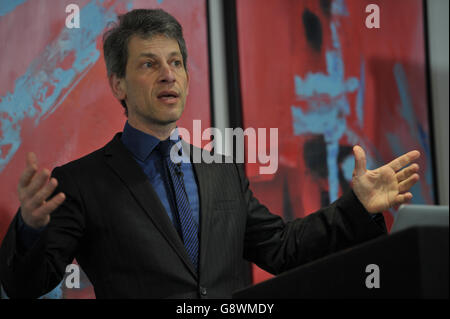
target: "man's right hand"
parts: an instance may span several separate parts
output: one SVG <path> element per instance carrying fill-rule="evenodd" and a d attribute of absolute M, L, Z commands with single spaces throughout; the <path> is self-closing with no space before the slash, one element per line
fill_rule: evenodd
<path fill-rule="evenodd" d="M 47 198 L 53 193 L 56 188 L 58 183 L 55 178 L 50 178 L 51 172 L 47 169 L 43 169 L 38 171 L 37 158 L 34 153 L 28 153 L 26 161 L 27 165 L 20 178 L 18 186 L 18 194 L 21 207 L 20 211 L 25 224 L 33 228 L 37 229 L 47 225 L 50 220 L 50 214 L 63 203 L 65 199 L 65 195 L 61 192 L 50 199 Z"/>

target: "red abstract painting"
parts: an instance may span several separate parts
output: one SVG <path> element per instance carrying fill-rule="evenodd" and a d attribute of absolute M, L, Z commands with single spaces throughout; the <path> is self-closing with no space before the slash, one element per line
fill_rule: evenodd
<path fill-rule="evenodd" d="M 102 49 L 102 35 L 110 22 L 116 22 L 118 15 L 136 8 L 162 8 L 177 18 L 183 27 L 188 51 L 188 70 L 190 74 L 190 89 L 184 114 L 178 125 L 192 131 L 192 119 L 201 120 L 205 127 L 210 126 L 210 103 L 206 0 L 80 0 L 76 2 L 80 10 L 80 28 L 66 28 L 66 7 L 75 1 L 34 0 L 7 0 L 0 3 L 0 39 L 2 46 L 0 53 L 1 76 L 0 83 L 0 242 L 19 206 L 16 190 L 20 174 L 25 167 L 25 155 L 31 151 L 36 153 L 40 167 L 52 168 L 83 156 L 105 145 L 118 132 L 122 131 L 126 120 L 122 106 L 113 96 L 108 84 Z M 83 275 L 81 289 L 68 289 L 61 284 L 44 298 L 94 298 L 93 289 L 87 278 Z"/>
<path fill-rule="evenodd" d="M 244 128 L 277 128 L 279 139 L 277 149 L 279 156 L 278 170 L 275 174 L 261 175 L 259 171 L 260 163 L 246 165 L 253 192 L 272 212 L 281 215 L 287 220 L 305 216 L 334 201 L 349 188 L 354 164 L 351 147 L 358 143 L 367 152 L 369 168 L 375 168 L 412 149 L 417 149 L 423 154 L 419 162 L 421 179 L 412 189 L 413 203 L 434 204 L 433 167 L 428 110 L 423 4 L 421 0 L 376 0 L 380 10 L 380 28 L 368 28 L 366 7 L 374 1 L 366 0 L 238 0 L 236 4 L 240 74 Z M 255 266 L 254 273 L 255 283 L 268 278 L 269 275 Z M 391 227 L 396 211 L 393 209 L 384 213 L 387 226 Z"/>

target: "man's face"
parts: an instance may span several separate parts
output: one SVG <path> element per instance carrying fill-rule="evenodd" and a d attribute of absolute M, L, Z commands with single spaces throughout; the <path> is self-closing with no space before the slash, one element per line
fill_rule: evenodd
<path fill-rule="evenodd" d="M 136 127 L 148 125 L 163 125 L 174 124 L 181 116 L 185 105 L 189 84 L 189 77 L 184 67 L 181 53 L 177 41 L 160 35 L 147 39 L 135 36 L 130 39 L 128 46 L 128 59 L 126 69 L 126 75 L 121 84 L 128 109 L 128 122 Z"/>

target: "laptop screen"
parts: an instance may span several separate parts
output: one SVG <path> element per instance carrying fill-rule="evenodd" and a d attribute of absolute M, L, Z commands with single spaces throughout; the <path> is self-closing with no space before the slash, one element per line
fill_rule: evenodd
<path fill-rule="evenodd" d="M 449 206 L 425 205 L 401 205 L 394 220 L 394 222 L 390 232 L 393 233 L 410 227 L 419 226 L 449 226 Z"/>

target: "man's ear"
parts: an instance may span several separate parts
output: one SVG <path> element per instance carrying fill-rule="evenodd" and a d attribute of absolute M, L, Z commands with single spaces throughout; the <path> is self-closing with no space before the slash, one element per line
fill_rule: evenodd
<path fill-rule="evenodd" d="M 114 96 L 119 100 L 125 100 L 127 95 L 126 92 L 126 87 L 125 78 L 120 78 L 115 74 L 113 74 L 109 76 L 109 83 L 112 90 Z"/>

